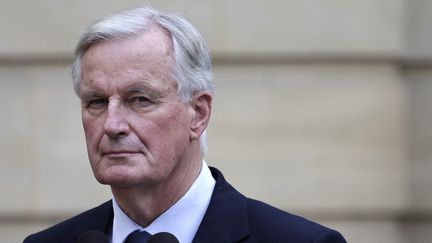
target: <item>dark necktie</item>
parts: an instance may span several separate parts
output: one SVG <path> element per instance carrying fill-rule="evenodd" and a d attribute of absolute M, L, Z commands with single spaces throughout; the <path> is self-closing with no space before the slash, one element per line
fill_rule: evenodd
<path fill-rule="evenodd" d="M 137 230 L 128 235 L 128 236 L 124 242 L 125 243 L 146 243 L 149 238 L 152 235 L 145 231 L 141 231 Z"/>

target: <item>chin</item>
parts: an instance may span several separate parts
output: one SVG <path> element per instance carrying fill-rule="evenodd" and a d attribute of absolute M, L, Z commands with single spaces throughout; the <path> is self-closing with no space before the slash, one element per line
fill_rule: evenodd
<path fill-rule="evenodd" d="M 110 167 L 97 170 L 99 171 L 94 171 L 94 175 L 97 181 L 101 184 L 107 185 L 118 184 L 126 184 L 130 183 L 134 180 L 134 176 L 132 172 L 132 168 L 121 168 L 124 166 L 112 166 Z"/>
<path fill-rule="evenodd" d="M 107 185 L 114 187 L 131 187 L 135 185 L 139 184 L 139 181 L 135 178 L 128 176 L 124 175 L 118 176 L 120 175 L 103 175 L 105 176 L 98 177 L 96 178 L 100 184 Z"/>
<path fill-rule="evenodd" d="M 153 180 L 141 174 L 137 174 L 138 168 L 119 166 L 115 166 L 108 168 L 102 172 L 94 175 L 99 183 L 104 185 L 108 185 L 112 187 L 132 187 L 138 185 L 149 184 L 147 185 L 153 184 L 152 182 Z"/>

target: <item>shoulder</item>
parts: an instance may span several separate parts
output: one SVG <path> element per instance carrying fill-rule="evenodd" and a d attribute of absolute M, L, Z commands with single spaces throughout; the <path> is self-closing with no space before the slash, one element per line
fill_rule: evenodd
<path fill-rule="evenodd" d="M 74 242 L 74 237 L 76 238 L 82 232 L 90 230 L 94 230 L 105 231 L 107 226 L 112 220 L 112 201 L 107 201 L 99 206 L 84 212 L 71 218 L 57 224 L 51 227 L 39 232 L 28 236 L 24 241 L 24 243 L 35 243 L 64 242 Z"/>
<path fill-rule="evenodd" d="M 265 242 L 277 243 L 282 242 L 340 243 L 346 242 L 340 233 L 319 224 L 281 210 L 260 201 L 248 198 L 239 192 L 227 182 L 220 171 L 211 167 L 212 174 L 216 182 L 211 201 L 198 232 L 198 236 L 194 242 L 219 242 L 213 239 L 217 237 L 223 242 L 242 242 L 246 243 Z M 213 238 L 204 236 L 210 233 Z"/>
<path fill-rule="evenodd" d="M 248 220 L 251 236 L 260 240 L 256 242 L 286 242 L 287 240 L 295 242 L 329 242 L 336 243 L 341 242 L 346 242 L 340 233 L 336 231 L 301 217 L 288 213 L 260 201 L 247 198 L 247 208 Z"/>

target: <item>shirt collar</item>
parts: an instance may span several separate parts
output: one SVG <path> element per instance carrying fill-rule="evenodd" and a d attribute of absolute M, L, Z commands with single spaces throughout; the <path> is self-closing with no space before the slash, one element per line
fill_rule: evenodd
<path fill-rule="evenodd" d="M 202 167 L 200 173 L 195 181 L 184 196 L 157 218 L 147 227 L 143 228 L 137 224 L 122 211 L 114 198 L 113 199 L 113 207 L 114 215 L 111 242 L 114 243 L 122 243 L 130 233 L 136 230 L 144 230 L 152 234 L 160 232 L 169 232 L 176 236 L 180 243 L 185 243 L 192 242 L 195 235 L 207 209 L 210 201 L 215 184 L 215 181 L 205 161 L 203 161 Z"/>

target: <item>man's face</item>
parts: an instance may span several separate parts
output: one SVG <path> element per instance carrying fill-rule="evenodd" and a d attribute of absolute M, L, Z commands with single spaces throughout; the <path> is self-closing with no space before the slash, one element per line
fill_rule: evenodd
<path fill-rule="evenodd" d="M 190 128 L 193 117 L 193 110 L 190 105 L 180 102 L 177 93 L 177 86 L 171 75 L 170 69 L 173 64 L 171 43 L 167 34 L 159 28 L 153 27 L 134 38 L 123 40 L 113 40 L 103 41 L 91 47 L 82 58 L 82 80 L 80 86 L 80 94 L 82 101 L 82 118 L 86 138 L 88 154 L 95 177 L 100 183 L 123 187 L 132 186 L 139 184 L 149 185 L 163 181 L 181 167 L 188 166 L 183 163 L 190 152 Z"/>

